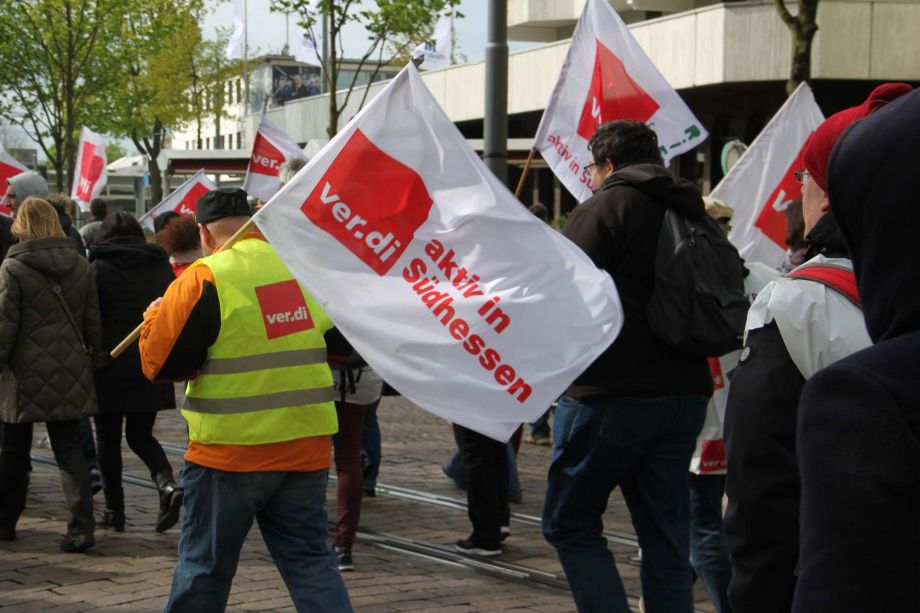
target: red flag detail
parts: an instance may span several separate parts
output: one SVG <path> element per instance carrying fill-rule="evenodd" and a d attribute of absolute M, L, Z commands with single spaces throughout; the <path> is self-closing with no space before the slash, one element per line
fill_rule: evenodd
<path fill-rule="evenodd" d="M 303 294 L 297 281 L 293 280 L 257 287 L 255 291 L 263 317 L 267 338 L 271 339 L 314 328 L 314 323 L 305 301 Z"/>
<path fill-rule="evenodd" d="M 23 169 L 0 161 L 0 195 L 5 195 L 7 188 L 7 179 L 11 178 L 25 171 Z"/>
<path fill-rule="evenodd" d="M 189 190 L 188 193 L 184 196 L 173 210 L 177 213 L 183 215 L 194 215 L 196 211 L 198 199 L 210 190 L 207 186 L 197 181 Z"/>
<path fill-rule="evenodd" d="M 600 42 L 596 39 L 596 56 L 592 79 L 578 126 L 577 133 L 587 140 L 591 138 L 598 126 L 606 121 L 618 119 L 630 119 L 646 122 L 660 109 L 659 104 L 644 91 L 629 75 L 622 61 Z"/>
<path fill-rule="evenodd" d="M 427 220 L 433 201 L 421 177 L 413 170 L 389 156 L 370 141 L 361 130 L 356 130 L 300 208 L 302 212 L 317 226 L 331 235 L 381 276 L 385 275 L 405 250 L 421 225 Z"/>
<path fill-rule="evenodd" d="M 781 180 L 765 203 L 761 203 L 761 211 L 754 225 L 761 230 L 764 235 L 784 250 L 787 246 L 785 242 L 787 232 L 787 225 L 785 211 L 794 200 L 801 198 L 801 187 L 795 179 L 793 174 L 796 170 L 804 168 L 803 151 L 800 151 L 793 162 L 787 169 Z"/>
<path fill-rule="evenodd" d="M 704 474 L 726 469 L 727 467 L 727 462 L 725 453 L 723 440 L 719 439 L 702 441 L 700 459 L 700 473 Z"/>
<path fill-rule="evenodd" d="M 707 358 L 714 386 L 714 391 L 725 388 L 724 376 L 721 369 L 721 365 L 719 359 L 714 357 Z"/>
<path fill-rule="evenodd" d="M 248 171 L 252 173 L 267 175 L 277 177 L 282 163 L 287 159 L 260 131 L 256 136 L 249 164 Z"/>
<path fill-rule="evenodd" d="M 93 188 L 102 174 L 104 165 L 104 161 L 100 156 L 96 155 L 96 148 L 94 144 L 90 142 L 84 142 L 81 160 L 80 179 L 76 194 L 77 198 L 85 202 L 89 202 L 92 197 Z"/>

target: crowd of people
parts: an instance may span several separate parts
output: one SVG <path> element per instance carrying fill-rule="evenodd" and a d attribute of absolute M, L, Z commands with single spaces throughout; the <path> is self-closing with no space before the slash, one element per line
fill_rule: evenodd
<path fill-rule="evenodd" d="M 522 428 L 507 444 L 454 424 L 457 453 L 443 471 L 467 493 L 471 533 L 455 545 L 467 556 L 500 556 L 510 532 L 510 503 L 521 498 L 515 461 L 521 441 L 553 444 L 542 517 L 543 535 L 556 551 L 579 611 L 630 611 L 625 590 L 603 531 L 603 516 L 614 488 L 623 494 L 641 547 L 642 608 L 649 613 L 688 613 L 693 610 L 693 582 L 699 578 L 719 613 L 918 610 L 918 490 L 920 405 L 914 366 L 920 355 L 920 318 L 913 240 L 920 155 L 920 93 L 903 84 L 883 84 L 861 104 L 828 117 L 804 145 L 801 203 L 787 208 L 789 256 L 781 271 L 737 258 L 750 306 L 733 352 L 718 357 L 676 346 L 660 334 L 647 310 L 656 289 L 659 236 L 668 210 L 728 240 L 733 210 L 665 169 L 654 131 L 639 121 L 618 120 L 602 124 L 590 140 L 593 195 L 570 214 L 562 232 L 615 280 L 625 315 L 621 334 L 572 384 L 525 438 Z M 377 408 L 387 385 L 334 327 L 317 300 L 304 290 L 251 221 L 252 210 L 243 189 L 217 189 L 200 197 L 194 218 L 168 213 L 157 218 L 153 242 L 129 213 L 107 213 L 104 201 L 92 203 L 93 219 L 78 232 L 67 212 L 67 196 L 50 194 L 43 177 L 30 170 L 9 180 L 6 197 L 14 218 L 0 220 L 0 494 L 0 540 L 15 540 L 16 524 L 26 504 L 34 423 L 45 423 L 69 512 L 62 552 L 84 552 L 95 544 L 94 470 L 105 500 L 101 525 L 125 531 L 121 438 L 147 467 L 160 498 L 155 530 L 169 530 L 184 516 L 167 611 L 224 610 L 245 538 L 256 521 L 298 610 L 348 611 L 352 609 L 341 573 L 355 568 L 352 550 L 364 496 L 373 496 L 381 457 Z M 177 408 L 172 382 L 188 381 L 181 412 L 189 428 L 181 481 L 152 432 L 158 411 Z M 725 471 L 700 469 L 700 431 L 721 420 L 713 384 L 724 391 Z M 338 478 L 334 540 L 328 543 L 325 504 L 328 471 L 334 463 Z M 108 352 L 142 322 L 140 342 L 113 359 Z M 308 316 L 294 319 L 267 315 L 301 310 Z M 546 221 L 546 208 L 531 208 Z"/>

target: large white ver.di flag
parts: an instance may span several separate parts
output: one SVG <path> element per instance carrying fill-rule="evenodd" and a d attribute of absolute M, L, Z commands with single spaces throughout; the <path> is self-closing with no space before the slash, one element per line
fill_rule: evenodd
<path fill-rule="evenodd" d="M 419 69 L 438 69 L 450 66 L 450 52 L 452 31 L 453 8 L 448 6 L 441 13 L 437 22 L 431 38 L 417 46 L 413 52 L 412 57 L 422 59 Z"/>
<path fill-rule="evenodd" d="M 656 132 L 662 155 L 666 164 L 675 156 L 699 145 L 709 134 L 647 56 L 622 20 L 605 0 L 588 0 L 580 17 L 567 55 L 537 132 L 534 146 L 568 190 L 581 202 L 591 196 L 589 164 L 594 160 L 586 145 L 599 125 L 610 120 L 630 119 L 644 122 Z"/>
<path fill-rule="evenodd" d="M 296 277 L 323 306 L 349 341 L 381 376 L 417 406 L 496 439 L 507 440 L 520 423 L 535 420 L 614 339 L 622 326 L 622 310 L 612 278 L 593 264 L 578 247 L 530 214 L 483 164 L 425 87 L 411 63 L 253 218 Z"/>
<path fill-rule="evenodd" d="M 0 214 L 9 217 L 13 214 L 11 210 L 6 204 L 5 199 L 7 188 L 7 180 L 28 170 L 26 166 L 14 158 L 0 144 Z"/>
<path fill-rule="evenodd" d="M 77 151 L 77 157 L 71 194 L 71 199 L 75 201 L 83 212 L 88 212 L 90 208 L 90 202 L 101 194 L 107 182 L 106 166 L 107 162 L 106 143 L 105 139 L 99 135 L 94 133 L 84 126 L 81 132 L 81 136 Z"/>
<path fill-rule="evenodd" d="M 240 59 L 244 57 L 243 43 L 246 26 L 246 20 L 244 0 L 233 0 L 234 16 L 234 29 L 228 41 L 225 51 L 225 56 L 229 59 Z"/>
<path fill-rule="evenodd" d="M 811 133 L 823 122 L 824 118 L 808 85 L 802 82 L 710 195 L 734 207 L 730 239 L 746 260 L 761 262 L 772 267 L 778 267 L 783 263 L 786 250 L 785 238 L 787 228 L 785 210 L 791 202 L 801 197 L 801 186 L 795 181 L 794 172 L 803 168 L 803 147 Z"/>
<path fill-rule="evenodd" d="M 279 175 L 280 168 L 283 163 L 292 159 L 306 159 L 304 152 L 282 129 L 266 118 L 263 113 L 254 142 L 246 176 L 244 180 L 243 188 L 251 196 L 266 202 L 277 192 L 281 185 Z"/>
<path fill-rule="evenodd" d="M 138 220 L 140 224 L 150 230 L 154 232 L 154 221 L 158 215 L 170 211 L 182 215 L 192 215 L 196 213 L 198 199 L 207 192 L 217 189 L 217 185 L 210 181 L 201 169 L 194 175 L 184 182 L 170 194 Z"/>

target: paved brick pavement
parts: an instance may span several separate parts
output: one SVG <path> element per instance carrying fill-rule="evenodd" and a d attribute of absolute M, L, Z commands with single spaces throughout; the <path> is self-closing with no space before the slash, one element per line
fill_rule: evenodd
<path fill-rule="evenodd" d="M 126 483 L 128 530 L 121 534 L 98 529 L 97 544 L 88 555 L 58 553 L 57 545 L 64 530 L 65 508 L 55 467 L 35 462 L 27 508 L 17 528 L 18 541 L 0 544 L 0 607 L 5 611 L 154 611 L 163 609 L 176 557 L 178 529 L 160 535 L 152 531 L 157 502 L 154 491 Z M 468 569 L 380 547 L 360 538 L 354 549 L 356 572 L 344 574 L 355 609 L 364 612 L 415 611 L 457 612 L 518 610 L 550 613 L 574 610 L 570 595 L 559 590 L 478 573 Z M 398 398 L 385 398 L 379 410 L 382 431 L 384 459 L 379 482 L 460 499 L 464 497 L 443 475 L 440 467 L 454 451 L 450 425 Z M 361 525 L 375 531 L 445 546 L 466 535 L 470 528 L 464 512 L 379 495 L 365 501 Z M 244 548 L 228 605 L 230 611 L 292 611 L 289 597 L 257 530 L 253 530 Z M 536 526 L 515 523 L 502 560 L 562 577 L 558 561 Z M 524 493 L 524 503 L 512 505 L 512 511 L 539 517 L 545 486 L 545 474 L 550 448 L 523 444 L 518 464 Z M 158 419 L 157 436 L 165 443 L 185 445 L 185 427 L 178 413 L 163 412 Z M 632 534 L 627 511 L 619 495 L 613 496 L 605 519 L 607 530 Z M 611 546 L 628 591 L 639 593 L 638 569 L 626 563 L 629 547 Z M 138 459 L 125 448 L 125 474 L 145 477 L 146 471 Z M 51 457 L 50 449 L 38 446 L 44 430 L 37 426 L 35 454 Z M 698 589 L 698 608 L 705 611 L 715 610 Z M 330 487 L 328 511 L 334 516 L 334 483 Z M 174 453 L 169 454 L 177 470 L 182 460 Z"/>

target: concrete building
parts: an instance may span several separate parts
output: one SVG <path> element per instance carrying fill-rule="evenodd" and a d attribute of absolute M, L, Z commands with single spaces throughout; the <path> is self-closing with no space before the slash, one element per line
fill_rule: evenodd
<path fill-rule="evenodd" d="M 711 133 L 709 139 L 695 150 L 683 155 L 672 162 L 675 172 L 697 182 L 707 192 L 722 176 L 719 160 L 723 145 L 737 139 L 749 144 L 785 99 L 785 83 L 791 67 L 792 41 L 790 32 L 781 21 L 772 0 L 754 0 L 718 3 L 707 0 L 610 0 L 648 55 Z M 820 0 L 817 17 L 819 28 L 812 49 L 812 87 L 825 115 L 859 102 L 879 82 L 895 80 L 917 83 L 920 74 L 920 0 Z M 585 0 L 508 0 L 508 31 L 510 40 L 538 41 L 545 44 L 509 55 L 509 181 L 514 185 L 566 53 Z M 485 83 L 484 61 L 423 73 L 423 81 L 471 144 L 481 149 Z M 328 101 L 325 95 L 296 100 L 268 111 L 268 117 L 300 143 L 325 138 Z M 558 216 L 576 203 L 538 160 L 521 198 L 527 204 L 540 200 Z M 240 120 L 241 144 L 250 143 L 258 122 L 258 114 L 248 114 Z M 358 111 L 359 96 L 353 96 L 341 118 L 343 123 Z M 383 88 L 383 82 L 370 85 L 370 97 Z M 174 147 L 186 148 L 181 135 L 177 135 Z"/>

